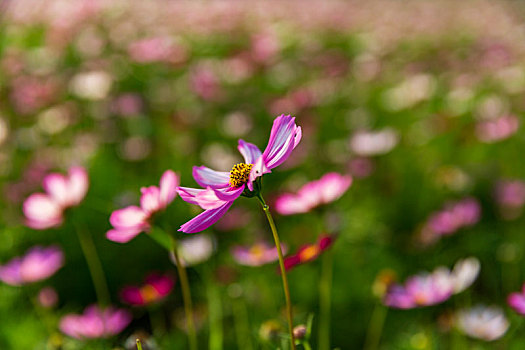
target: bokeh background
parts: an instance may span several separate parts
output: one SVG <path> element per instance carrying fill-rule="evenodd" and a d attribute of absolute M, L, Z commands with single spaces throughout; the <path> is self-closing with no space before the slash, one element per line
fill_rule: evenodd
<path fill-rule="evenodd" d="M 195 187 L 190 167 L 203 164 L 226 172 L 241 159 L 236 149 L 238 137 L 265 147 L 273 119 L 282 113 L 295 115 L 304 137 L 290 159 L 264 179 L 264 193 L 271 205 L 279 193 L 288 192 L 331 171 L 352 175 L 355 180 L 347 193 L 320 213 L 275 217 L 282 239 L 292 251 L 318 237 L 317 222 L 322 219 L 330 233 L 339 233 L 332 250 L 334 257 L 331 340 L 333 347 L 355 349 L 363 347 L 373 311 L 380 302 L 371 290 L 377 275 L 386 268 L 394 271 L 400 281 L 411 275 L 443 265 L 451 267 L 458 259 L 473 255 L 481 261 L 480 277 L 468 291 L 437 306 L 411 310 L 388 310 L 379 348 L 387 349 L 451 349 L 453 336 L 449 320 L 457 309 L 480 303 L 501 306 L 515 328 L 521 318 L 506 305 L 507 294 L 521 289 L 525 222 L 522 213 L 524 190 L 500 190 L 507 181 L 525 181 L 525 138 L 521 127 L 525 96 L 525 41 L 523 6 L 517 3 L 473 1 L 269 2 L 195 2 L 54 1 L 5 1 L 0 4 L 0 172 L 2 195 L 0 202 L 0 264 L 38 244 L 59 244 L 66 254 L 66 264 L 53 278 L 29 289 L 0 284 L 0 346 L 4 349 L 46 349 L 55 345 L 27 297 L 46 284 L 56 288 L 60 301 L 50 315 L 55 320 L 70 310 L 78 312 L 97 298 L 71 221 L 81 222 L 95 241 L 115 304 L 119 305 L 118 292 L 123 285 L 139 283 L 149 271 L 176 271 L 164 250 L 144 234 L 125 245 L 106 240 L 111 211 L 139 201 L 139 187 L 155 184 L 164 170 L 172 169 L 181 175 L 183 185 Z M 225 349 L 236 349 L 235 312 L 247 314 L 246 331 L 256 348 L 262 348 L 259 327 L 272 318 L 285 327 L 281 286 L 275 264 L 258 268 L 240 267 L 229 254 L 232 244 L 248 244 L 272 237 L 256 200 L 242 199 L 235 203 L 233 214 L 205 232 L 215 238 L 216 252 L 208 261 L 189 270 L 193 296 L 199 310 L 201 347 L 207 348 L 208 291 L 211 284 L 221 302 Z M 26 196 L 41 190 L 41 180 L 50 171 L 65 171 L 73 164 L 86 166 L 91 185 L 85 201 L 71 212 L 72 219 L 58 229 L 38 231 L 25 227 L 21 206 Z M 451 202 L 472 196 L 482 205 L 479 222 L 430 243 L 421 230 L 430 216 Z M 317 261 L 293 269 L 289 275 L 297 325 L 318 311 L 321 264 Z M 179 286 L 159 309 L 170 330 L 156 339 L 162 349 L 185 347 Z M 521 349 L 525 341 L 521 332 L 511 332 L 493 343 L 465 338 L 467 349 Z M 177 198 L 163 218 L 173 231 L 199 211 Z M 135 331 L 152 332 L 146 311 L 134 308 L 134 321 L 110 346 L 123 347 L 125 339 Z M 85 345 L 63 341 L 64 348 L 81 348 Z"/>

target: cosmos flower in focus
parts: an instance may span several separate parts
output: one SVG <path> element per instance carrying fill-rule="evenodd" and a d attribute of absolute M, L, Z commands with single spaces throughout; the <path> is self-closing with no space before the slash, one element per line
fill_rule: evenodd
<path fill-rule="evenodd" d="M 183 266 L 193 266 L 206 261 L 211 257 L 215 249 L 215 244 L 214 240 L 211 236 L 204 234 L 195 236 L 179 240 L 177 243 L 177 251 L 180 259 Z M 172 262 L 176 265 L 176 261 L 174 256 L 171 252 L 170 257 Z"/>
<path fill-rule="evenodd" d="M 479 273 L 480 267 L 480 263 L 478 259 L 471 257 L 465 259 L 459 260 L 451 271 L 445 267 L 438 267 L 431 273 L 422 273 L 408 278 L 404 285 L 396 284 L 390 284 L 383 299 L 384 304 L 393 308 L 408 309 L 438 304 L 445 301 L 454 294 L 458 294 L 468 288 L 476 279 Z"/>
<path fill-rule="evenodd" d="M 179 185 L 179 178 L 176 173 L 171 170 L 167 170 L 161 177 L 159 187 L 155 186 L 144 187 L 140 189 L 142 194 L 140 201 L 140 207 L 136 206 L 129 206 L 125 208 L 114 211 L 109 218 L 113 228 L 106 233 L 106 237 L 110 240 L 121 243 L 125 243 L 131 240 L 141 232 L 151 229 L 150 220 L 155 213 L 165 210 L 168 205 L 173 201 L 176 195 L 177 186 Z"/>
<path fill-rule="evenodd" d="M 81 167 L 73 167 L 69 169 L 67 176 L 57 173 L 53 173 L 46 176 L 43 181 L 43 187 L 46 193 L 36 193 L 29 196 L 25 201 L 23 205 L 23 211 L 26 218 L 26 225 L 34 229 L 46 229 L 52 227 L 59 226 L 63 221 L 63 214 L 64 210 L 70 207 L 77 206 L 82 201 L 86 194 L 89 186 L 89 181 L 87 173 L 85 169 Z"/>
<path fill-rule="evenodd" d="M 335 235 L 322 234 L 324 235 L 320 235 L 317 242 L 312 244 L 307 244 L 303 246 L 298 250 L 296 254 L 286 257 L 284 260 L 285 269 L 288 270 L 298 265 L 313 261 L 319 257 L 321 253 L 330 247 L 333 243 L 335 239 Z"/>
<path fill-rule="evenodd" d="M 249 247 L 238 246 L 234 246 L 231 251 L 231 253 L 234 259 L 238 264 L 248 266 L 259 266 L 274 262 L 278 260 L 278 252 L 276 247 L 269 244 L 265 242 L 259 242 Z M 281 247 L 283 255 L 286 254 L 287 248 L 283 243 Z"/>
<path fill-rule="evenodd" d="M 60 321 L 59 327 L 61 331 L 67 335 L 77 339 L 90 339 L 107 338 L 119 334 L 122 330 L 128 326 L 132 319 L 131 315 L 127 310 L 121 309 L 117 309 L 111 306 L 101 310 L 97 305 L 91 305 L 85 309 L 83 314 L 69 314 L 64 316 Z"/>
<path fill-rule="evenodd" d="M 243 194 L 253 196 L 254 186 L 258 186 L 256 182 L 259 178 L 284 162 L 301 140 L 301 128 L 296 125 L 294 117 L 282 115 L 274 120 L 267 147 L 262 153 L 256 145 L 239 140 L 238 147 L 239 152 L 243 155 L 245 162 L 234 165 L 230 172 L 219 172 L 203 166 L 193 168 L 193 176 L 196 182 L 205 189 L 199 189 L 179 187 L 178 192 L 182 199 L 187 202 L 198 205 L 205 211 L 181 226 L 179 230 L 186 233 L 194 233 L 202 231 L 211 226 L 223 216 L 237 198 Z"/>
<path fill-rule="evenodd" d="M 459 330 L 471 337 L 487 341 L 492 341 L 501 338 L 506 332 L 510 325 L 503 312 L 499 307 L 488 307 L 481 305 L 477 306 L 472 308 L 459 311 L 456 317 L 456 324 Z"/>
<path fill-rule="evenodd" d="M 175 282 L 174 278 L 168 275 L 161 275 L 153 273 L 146 277 L 143 285 L 139 286 L 127 286 L 122 289 L 120 295 L 122 300 L 126 303 L 135 306 L 143 306 L 158 302 L 170 294 L 173 289 Z"/>
<path fill-rule="evenodd" d="M 300 213 L 305 213 L 320 205 L 327 204 L 340 198 L 350 186 L 352 182 L 352 177 L 348 175 L 341 175 L 337 173 L 327 173 L 318 180 L 309 182 L 299 189 L 297 194 L 285 193 L 278 197 L 275 203 L 275 207 L 278 213 L 282 215 L 288 215 Z"/>
<path fill-rule="evenodd" d="M 523 316 L 525 316 L 525 284 L 524 284 L 521 292 L 515 292 L 510 294 L 507 299 L 507 303 L 518 313 Z"/>
<path fill-rule="evenodd" d="M 53 246 L 47 247 L 35 246 L 28 251 L 24 256 L 14 258 L 5 265 L 0 265 L 0 280 L 10 285 L 17 286 L 40 281 L 48 278 L 54 274 L 64 265 L 64 256 L 62 251 L 59 247 Z"/>

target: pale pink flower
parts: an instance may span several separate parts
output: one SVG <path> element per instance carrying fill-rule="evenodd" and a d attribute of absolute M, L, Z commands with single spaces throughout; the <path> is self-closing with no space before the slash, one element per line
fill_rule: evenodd
<path fill-rule="evenodd" d="M 510 325 L 503 312 L 499 307 L 488 307 L 481 305 L 472 308 L 459 311 L 456 317 L 456 324 L 459 330 L 471 337 L 481 339 L 487 341 L 492 341 L 501 338 L 507 331 Z"/>
<path fill-rule="evenodd" d="M 128 326 L 132 319 L 131 315 L 127 310 L 121 309 L 117 309 L 111 306 L 104 309 L 99 308 L 97 305 L 91 305 L 85 309 L 83 314 L 69 314 L 61 318 L 59 327 L 62 332 L 74 338 L 81 339 L 90 339 L 107 338 L 119 333 Z"/>
<path fill-rule="evenodd" d="M 43 287 L 38 294 L 38 301 L 41 306 L 45 308 L 51 308 L 55 306 L 58 302 L 58 295 L 56 291 L 53 287 Z"/>
<path fill-rule="evenodd" d="M 348 175 L 341 175 L 337 173 L 326 173 L 321 179 L 307 183 L 296 194 L 288 193 L 283 194 L 277 198 L 275 205 L 276 211 L 282 215 L 288 215 L 307 212 L 318 206 L 330 203 L 340 198 L 345 193 L 352 183 L 352 177 Z"/>
<path fill-rule="evenodd" d="M 23 205 L 23 209 L 26 219 L 26 225 L 35 229 L 45 229 L 60 225 L 63 221 L 63 214 L 64 210 L 70 207 L 77 206 L 82 201 L 86 194 L 89 186 L 89 181 L 87 173 L 85 169 L 81 167 L 73 167 L 69 169 L 67 176 L 57 173 L 53 173 L 46 176 L 43 181 L 43 187 L 46 193 L 38 193 L 30 195 L 25 201 Z"/>
<path fill-rule="evenodd" d="M 0 280 L 10 285 L 17 286 L 40 281 L 48 278 L 57 272 L 64 265 L 64 256 L 62 251 L 59 247 L 53 246 L 47 247 L 35 246 L 28 251 L 24 256 L 14 258 L 4 265 L 0 265 Z"/>
<path fill-rule="evenodd" d="M 143 231 L 147 231 L 151 228 L 150 221 L 153 214 L 165 210 L 168 205 L 173 201 L 177 193 L 177 188 L 179 184 L 179 178 L 177 174 L 171 170 L 167 170 L 161 177 L 159 187 L 155 186 L 144 187 L 140 189 L 142 194 L 140 201 L 140 206 L 129 206 L 125 208 L 114 211 L 109 218 L 113 228 L 106 233 L 106 237 L 110 240 L 121 243 L 126 243 Z"/>
<path fill-rule="evenodd" d="M 520 123 L 519 119 L 513 115 L 508 115 L 492 120 L 482 121 L 477 124 L 476 129 L 476 133 L 479 139 L 483 142 L 487 143 L 491 143 L 503 140 L 511 136 L 516 133 L 519 127 Z"/>
<path fill-rule="evenodd" d="M 237 263 L 241 265 L 252 266 L 259 266 L 271 263 L 278 260 L 278 252 L 276 247 L 269 244 L 265 242 L 258 242 L 249 247 L 239 246 L 235 246 L 231 249 L 231 253 L 234 259 Z M 287 247 L 282 244 L 282 250 L 283 256 L 287 251 Z"/>

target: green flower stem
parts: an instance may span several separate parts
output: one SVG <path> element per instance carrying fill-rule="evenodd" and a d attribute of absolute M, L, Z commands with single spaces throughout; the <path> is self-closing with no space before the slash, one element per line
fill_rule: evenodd
<path fill-rule="evenodd" d="M 322 266 L 321 277 L 319 288 L 319 331 L 318 335 L 319 339 L 319 350 L 330 350 L 330 324 L 331 292 L 333 273 L 333 253 L 331 249 L 330 251 L 325 252 L 322 258 Z"/>
<path fill-rule="evenodd" d="M 295 340 L 293 332 L 293 315 L 288 282 L 284 262 L 280 240 L 278 235 L 277 230 L 268 206 L 262 197 L 259 192 L 257 197 L 261 204 L 270 226 L 278 253 L 279 261 L 284 292 L 286 301 L 287 313 L 287 317 L 289 329 L 289 333 L 291 342 L 291 349 L 294 350 L 296 349 L 295 344 Z"/>
<path fill-rule="evenodd" d="M 222 307 L 221 296 L 217 287 L 213 282 L 213 276 L 208 266 L 205 266 L 205 273 L 207 284 L 206 288 L 207 290 L 208 307 L 209 319 L 209 350 L 223 350 L 223 336 L 222 313 Z"/>
<path fill-rule="evenodd" d="M 110 295 L 105 275 L 92 238 L 89 232 L 84 228 L 76 224 L 76 230 L 81 247 L 81 248 L 87 263 L 88 267 L 95 289 L 99 305 L 103 307 L 110 305 Z"/>
<path fill-rule="evenodd" d="M 374 350 L 378 348 L 385 320 L 387 314 L 388 308 L 381 304 L 381 302 L 377 302 L 372 313 L 366 337 L 365 345 L 364 350 Z"/>
<path fill-rule="evenodd" d="M 198 346 L 193 316 L 193 308 L 192 304 L 190 288 L 186 271 L 185 267 L 182 264 L 181 260 L 177 251 L 177 242 L 172 236 L 168 236 L 171 238 L 171 250 L 173 253 L 175 260 L 181 285 L 183 299 L 185 310 L 186 322 L 188 333 L 190 349 L 193 350 L 197 350 Z"/>
<path fill-rule="evenodd" d="M 238 349 L 248 350 L 252 350 L 254 348 L 250 337 L 250 331 L 248 314 L 246 308 L 246 306 L 241 298 L 232 299 L 232 310 L 234 321 L 234 325 L 237 342 Z"/>
<path fill-rule="evenodd" d="M 143 350 L 143 349 L 140 339 L 136 339 L 136 342 L 137 350 Z"/>

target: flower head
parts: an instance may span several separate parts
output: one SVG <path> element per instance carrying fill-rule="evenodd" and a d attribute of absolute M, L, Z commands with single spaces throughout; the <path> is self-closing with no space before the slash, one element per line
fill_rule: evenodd
<path fill-rule="evenodd" d="M 203 189 L 179 187 L 178 192 L 182 199 L 187 202 L 198 205 L 205 211 L 183 225 L 178 230 L 187 233 L 194 233 L 202 231 L 214 224 L 226 213 L 236 199 L 244 193 L 249 193 L 253 196 L 253 191 L 258 189 L 254 188 L 257 179 L 284 162 L 290 155 L 301 139 L 301 128 L 296 125 L 294 117 L 282 115 L 274 120 L 267 147 L 262 153 L 255 144 L 239 140 L 238 149 L 246 162 L 234 165 L 230 172 L 219 172 L 203 166 L 193 168 L 193 176 L 195 180 Z"/>
<path fill-rule="evenodd" d="M 298 265 L 306 263 L 315 260 L 323 251 L 327 249 L 333 244 L 335 237 L 334 235 L 323 234 L 319 237 L 318 241 L 312 244 L 308 244 L 304 245 L 298 250 L 296 254 L 286 257 L 284 260 L 285 269 L 288 270 Z"/>
<path fill-rule="evenodd" d="M 161 275 L 153 273 L 146 277 L 144 285 L 138 286 L 128 286 L 123 288 L 120 294 L 121 298 L 125 303 L 136 306 L 143 306 L 158 302 L 170 294 L 173 289 L 175 282 L 174 278 L 168 275 Z"/>
<path fill-rule="evenodd" d="M 0 280 L 8 284 L 16 286 L 35 282 L 47 279 L 63 266 L 64 260 L 64 256 L 62 250 L 55 246 L 46 247 L 35 246 L 28 251 L 24 256 L 15 258 L 4 265 L 0 265 Z"/>
<path fill-rule="evenodd" d="M 518 313 L 523 316 L 525 316 L 525 283 L 522 287 L 522 291 L 520 292 L 515 292 L 510 294 L 507 299 L 507 303 Z"/>
<path fill-rule="evenodd" d="M 241 265 L 252 266 L 259 266 L 274 262 L 278 260 L 278 252 L 276 247 L 272 246 L 265 242 L 259 242 L 249 247 L 238 246 L 234 246 L 231 251 L 233 257 L 236 262 Z M 283 243 L 281 246 L 283 254 L 286 254 L 287 248 Z"/>
<path fill-rule="evenodd" d="M 136 206 L 129 206 L 125 208 L 114 211 L 109 218 L 113 228 L 107 232 L 106 237 L 110 240 L 121 243 L 127 243 L 141 232 L 150 230 L 150 220 L 153 214 L 163 210 L 174 200 L 179 180 L 177 173 L 167 169 L 161 177 L 159 187 L 155 186 L 144 187 L 140 189 L 142 194 L 140 201 L 140 207 Z"/>
<path fill-rule="evenodd" d="M 342 196 L 350 186 L 352 182 L 352 177 L 348 175 L 341 175 L 337 173 L 326 173 L 321 179 L 307 183 L 296 194 L 288 193 L 284 194 L 277 198 L 275 205 L 277 211 L 282 215 L 288 215 L 300 213 L 305 213 L 318 206 L 323 204 L 327 204 L 336 200 Z"/>
<path fill-rule="evenodd" d="M 87 192 L 89 184 L 87 173 L 83 167 L 73 167 L 69 169 L 67 176 L 57 173 L 53 173 L 46 176 L 43 181 L 43 186 L 46 193 L 38 193 L 30 195 L 25 201 L 23 205 L 23 209 L 26 220 L 26 225 L 35 229 L 45 229 L 60 225 L 63 220 L 63 213 L 65 209 L 78 205 L 83 199 Z"/>
<path fill-rule="evenodd" d="M 91 305 L 85 309 L 83 314 L 69 314 L 61 318 L 59 327 L 62 332 L 74 338 L 81 339 L 89 339 L 106 338 L 120 333 L 131 322 L 132 318 L 131 314 L 126 310 L 110 307 L 102 309 L 95 305 Z"/>
<path fill-rule="evenodd" d="M 469 309 L 459 311 L 456 318 L 456 324 L 459 330 L 471 337 L 481 339 L 487 341 L 493 341 L 503 336 L 509 328 L 509 323 L 501 309 L 497 307 L 488 307 L 480 305 Z"/>

